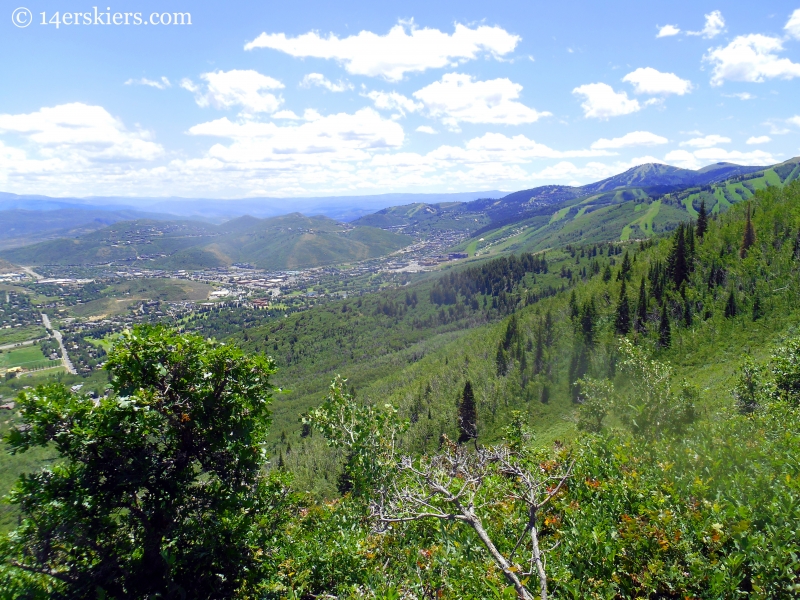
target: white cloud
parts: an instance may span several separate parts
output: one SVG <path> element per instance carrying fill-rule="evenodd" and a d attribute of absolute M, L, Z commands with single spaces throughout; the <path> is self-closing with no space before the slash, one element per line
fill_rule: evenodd
<path fill-rule="evenodd" d="M 786 119 L 787 123 L 800 127 L 800 115 Z"/>
<path fill-rule="evenodd" d="M 313 86 L 322 87 L 332 92 L 342 92 L 353 89 L 352 85 L 348 83 L 340 81 L 338 83 L 334 83 L 329 80 L 323 75 L 319 73 L 311 73 L 306 75 L 301 82 L 301 86 L 307 88 Z"/>
<path fill-rule="evenodd" d="M 342 113 L 319 117 L 301 124 L 280 126 L 273 123 L 247 121 L 233 122 L 224 118 L 196 125 L 188 129 L 191 135 L 229 138 L 233 142 L 228 146 L 216 143 L 209 151 L 209 157 L 232 163 L 253 163 L 261 161 L 282 161 L 297 155 L 333 155 L 340 160 L 350 160 L 367 157 L 365 150 L 399 147 L 405 141 L 402 127 L 393 121 L 382 118 L 379 113 L 370 108 L 364 108 L 353 114 Z"/>
<path fill-rule="evenodd" d="M 687 35 L 698 36 L 702 36 L 708 39 L 715 37 L 724 31 L 725 26 L 725 22 L 720 11 L 717 10 L 705 15 L 705 25 L 702 31 L 687 31 Z"/>
<path fill-rule="evenodd" d="M 642 131 L 634 131 L 618 138 L 608 139 L 602 138 L 598 140 L 591 145 L 591 149 L 615 149 L 639 146 L 659 145 L 668 143 L 668 139 L 650 132 Z"/>
<path fill-rule="evenodd" d="M 128 79 L 125 83 L 125 85 L 142 85 L 156 88 L 162 90 L 171 87 L 171 83 L 167 77 L 161 77 L 160 81 L 152 80 L 142 77 L 144 78 L 138 79 Z"/>
<path fill-rule="evenodd" d="M 719 135 L 713 134 L 702 137 L 694 138 L 680 143 L 679 146 L 686 146 L 698 148 L 707 148 L 715 146 L 719 144 L 730 143 L 732 139 Z"/>
<path fill-rule="evenodd" d="M 75 103 L 43 108 L 29 114 L 0 114 L 0 133 L 12 133 L 20 135 L 34 144 L 41 155 L 46 158 L 54 158 L 79 164 L 97 161 L 128 161 L 151 160 L 163 155 L 163 148 L 158 144 L 149 140 L 150 134 L 141 131 L 133 132 L 127 130 L 121 121 L 115 118 L 102 107 Z"/>
<path fill-rule="evenodd" d="M 788 32 L 786 33 L 796 39 L 800 40 L 800 9 L 795 9 L 784 28 Z"/>
<path fill-rule="evenodd" d="M 376 108 L 383 110 L 395 110 L 402 114 L 417 112 L 423 108 L 423 104 L 415 101 L 403 95 L 396 92 L 388 92 L 372 91 L 365 95 L 372 100 Z"/>
<path fill-rule="evenodd" d="M 612 87 L 604 83 L 596 83 L 579 86 L 572 91 L 574 95 L 584 96 L 584 100 L 581 105 L 584 111 L 584 117 L 606 119 L 639 111 L 642 107 L 637 100 L 628 98 L 626 92 L 615 92 Z"/>
<path fill-rule="evenodd" d="M 673 150 L 665 156 L 664 161 L 670 164 L 684 168 L 695 169 L 718 162 L 732 162 L 738 164 L 759 166 L 773 164 L 777 162 L 773 155 L 761 150 L 756 150 L 748 152 L 732 151 L 719 148 L 706 148 L 695 151 Z"/>
<path fill-rule="evenodd" d="M 780 38 L 767 36 L 759 34 L 751 34 L 737 37 L 726 46 L 712 49 L 703 57 L 705 61 L 713 64 L 713 74 L 711 80 L 712 86 L 721 86 L 725 80 L 755 82 L 762 82 L 766 79 L 778 78 L 789 79 L 800 76 L 800 65 L 786 58 L 780 58 L 775 54 L 783 50 L 783 43 Z"/>
<path fill-rule="evenodd" d="M 433 128 L 429 126 L 422 125 L 422 126 L 417 127 L 415 131 L 422 133 L 431 134 L 435 134 L 439 133 Z"/>
<path fill-rule="evenodd" d="M 580 185 L 580 181 L 585 182 L 597 181 L 619 173 L 639 165 L 661 161 L 651 156 L 642 156 L 626 162 L 620 161 L 613 163 L 590 162 L 581 168 L 568 161 L 563 161 L 531 174 L 531 179 L 545 179 L 561 181 L 570 181 L 570 185 Z"/>
<path fill-rule="evenodd" d="M 724 97 L 735 98 L 745 101 L 750 100 L 755 98 L 755 96 L 747 92 L 741 92 L 738 93 L 723 94 Z"/>
<path fill-rule="evenodd" d="M 746 144 L 751 145 L 763 144 L 772 141 L 770 137 L 765 135 L 760 136 L 753 136 L 749 138 L 746 142 Z"/>
<path fill-rule="evenodd" d="M 673 36 L 678 34 L 682 31 L 676 26 L 670 24 L 661 27 L 657 26 L 659 30 L 656 36 L 658 38 Z"/>
<path fill-rule="evenodd" d="M 188 79 L 181 80 L 181 87 L 195 94 L 195 99 L 198 105 L 202 107 L 212 106 L 219 109 L 227 109 L 237 106 L 241 106 L 244 112 L 249 114 L 262 112 L 271 113 L 276 112 L 282 103 L 282 99 L 267 91 L 281 89 L 285 86 L 278 80 L 261 74 L 253 70 L 233 70 L 225 72 L 221 70 L 202 74 L 201 78 L 206 82 L 206 89 L 204 93 L 201 87 Z"/>
<path fill-rule="evenodd" d="M 672 73 L 664 73 L 650 67 L 639 68 L 625 76 L 622 81 L 632 83 L 636 94 L 649 94 L 653 95 L 660 94 L 672 94 L 683 95 L 691 91 L 692 85 L 690 81 L 683 79 Z"/>
<path fill-rule="evenodd" d="M 441 80 L 433 83 L 415 92 L 413 96 L 424 103 L 427 113 L 434 118 L 441 118 L 443 123 L 451 127 L 457 127 L 459 122 L 515 125 L 534 122 L 542 117 L 552 115 L 548 112 L 540 112 L 517 101 L 522 87 L 506 78 L 484 81 L 474 81 L 470 75 L 450 73 L 444 75 Z"/>
<path fill-rule="evenodd" d="M 350 74 L 385 77 L 389 81 L 398 81 L 407 73 L 417 72 L 449 66 L 455 61 L 473 60 L 483 53 L 500 57 L 512 52 L 520 40 L 519 36 L 509 33 L 500 27 L 480 26 L 473 29 L 456 23 L 453 34 L 447 34 L 437 29 L 419 28 L 412 22 L 399 22 L 384 36 L 367 31 L 362 31 L 356 35 L 340 38 L 333 34 L 323 37 L 313 31 L 290 39 L 284 33 L 274 34 L 263 33 L 245 45 L 245 51 L 257 48 L 271 48 L 296 57 L 311 57 L 338 60 Z"/>

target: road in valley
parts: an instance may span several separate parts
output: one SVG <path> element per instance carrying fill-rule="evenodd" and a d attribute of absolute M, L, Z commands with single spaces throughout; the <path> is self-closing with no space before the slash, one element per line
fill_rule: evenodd
<path fill-rule="evenodd" d="M 43 323 L 46 329 L 51 332 L 57 341 L 61 349 L 62 361 L 64 367 L 69 373 L 77 375 L 77 372 L 70 360 L 67 351 L 63 344 L 62 335 L 60 332 L 52 328 L 49 318 L 46 314 L 42 313 L 41 315 Z"/>

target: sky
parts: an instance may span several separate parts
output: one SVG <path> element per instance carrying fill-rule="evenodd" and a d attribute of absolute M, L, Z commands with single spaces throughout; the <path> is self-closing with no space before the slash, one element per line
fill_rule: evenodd
<path fill-rule="evenodd" d="M 228 2 L 176 0 L 107 3 L 97 7 L 88 0 L 3 0 L 0 18 L 0 192 L 57 196 L 177 196 L 193 198 L 284 197 L 525 189 L 541 185 L 589 183 L 650 161 L 694 169 L 722 161 L 765 166 L 800 155 L 800 1 L 654 2 L 496 1 Z"/>

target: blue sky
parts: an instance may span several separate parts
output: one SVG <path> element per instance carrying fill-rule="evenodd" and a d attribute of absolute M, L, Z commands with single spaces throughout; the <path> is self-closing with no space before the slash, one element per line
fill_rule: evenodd
<path fill-rule="evenodd" d="M 800 2 L 453 2 L 131 2 L 98 6 L 78 0 L 14 0 L 0 21 L 0 191 L 23 194 L 217 197 L 341 195 L 527 188 L 550 183 L 589 183 L 646 161 L 695 168 L 723 160 L 743 164 L 772 164 L 800 154 Z M 150 20 L 153 12 L 157 21 L 190 12 L 192 25 L 133 24 Z M 30 25 L 25 12 L 14 12 L 21 2 L 30 12 Z"/>

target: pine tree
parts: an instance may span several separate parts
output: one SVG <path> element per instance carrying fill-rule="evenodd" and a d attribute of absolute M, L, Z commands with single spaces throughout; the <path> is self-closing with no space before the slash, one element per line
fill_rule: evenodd
<path fill-rule="evenodd" d="M 498 346 L 496 357 L 496 361 L 497 373 L 498 376 L 504 376 L 506 373 L 508 361 L 508 356 L 501 341 Z"/>
<path fill-rule="evenodd" d="M 634 323 L 634 328 L 637 333 L 646 333 L 647 329 L 647 299 L 644 275 L 641 281 Z"/>
<path fill-rule="evenodd" d="M 551 311 L 549 308 L 545 316 L 544 330 L 545 338 L 544 342 L 546 347 L 551 347 L 554 341 L 554 325 Z"/>
<path fill-rule="evenodd" d="M 681 223 L 676 231 L 673 248 L 669 257 L 669 269 L 671 278 L 676 288 L 680 287 L 682 283 L 688 279 L 688 272 L 687 257 L 685 237 L 685 226 Z"/>
<path fill-rule="evenodd" d="M 542 389 L 540 400 L 543 404 L 547 404 L 549 403 L 550 395 L 550 390 L 549 385 L 545 384 Z"/>
<path fill-rule="evenodd" d="M 628 252 L 626 249 L 621 265 L 620 270 L 618 274 L 617 280 L 629 281 L 631 277 L 632 267 Z"/>
<path fill-rule="evenodd" d="M 667 348 L 671 346 L 671 329 L 666 300 L 662 306 L 662 311 L 659 329 L 659 336 L 658 345 L 662 348 Z"/>
<path fill-rule="evenodd" d="M 688 272 L 694 272 L 694 261 L 696 256 L 695 239 L 695 230 L 690 223 L 685 229 L 686 247 L 686 253 Z"/>
<path fill-rule="evenodd" d="M 762 317 L 764 313 L 763 307 L 761 302 L 760 295 L 756 294 L 754 297 L 752 311 L 752 320 L 755 321 Z"/>
<path fill-rule="evenodd" d="M 462 394 L 462 398 L 458 408 L 459 443 L 463 443 L 471 439 L 477 439 L 477 412 L 475 400 L 471 382 L 467 380 Z"/>
<path fill-rule="evenodd" d="M 279 453 L 279 458 L 277 463 L 277 467 L 280 471 L 281 470 L 285 468 L 285 464 L 282 449 Z"/>
<path fill-rule="evenodd" d="M 577 302 L 576 293 L 574 289 L 573 289 L 570 296 L 569 301 L 569 314 L 570 318 L 574 320 L 579 316 L 580 312 Z"/>
<path fill-rule="evenodd" d="M 698 212 L 697 223 L 696 222 L 695 232 L 698 239 L 702 240 L 708 228 L 708 214 L 706 210 L 705 199 L 701 200 L 700 208 Z"/>
<path fill-rule="evenodd" d="M 626 282 L 623 278 L 621 286 L 618 304 L 616 309 L 615 324 L 615 330 L 618 335 L 627 335 L 631 329 L 631 324 L 630 305 L 627 295 Z"/>
<path fill-rule="evenodd" d="M 581 333 L 588 347 L 593 347 L 596 340 L 596 327 L 598 315 L 594 299 L 592 296 L 589 301 L 584 304 L 581 311 L 581 320 L 580 318 Z"/>
<path fill-rule="evenodd" d="M 612 273 L 609 265 L 607 263 L 606 265 L 602 275 L 602 280 L 606 283 L 610 281 L 612 277 Z"/>
<path fill-rule="evenodd" d="M 749 248 L 755 243 L 756 239 L 755 231 L 752 223 L 750 203 L 748 202 L 745 227 L 740 250 L 740 258 L 746 258 Z"/>
<path fill-rule="evenodd" d="M 684 305 L 684 323 L 686 327 L 692 327 L 693 319 L 691 307 L 691 303 L 687 300 Z"/>
<path fill-rule="evenodd" d="M 731 289 L 726 303 L 725 312 L 725 318 L 731 318 L 735 317 L 738 313 L 738 308 L 735 295 L 734 289 Z"/>

